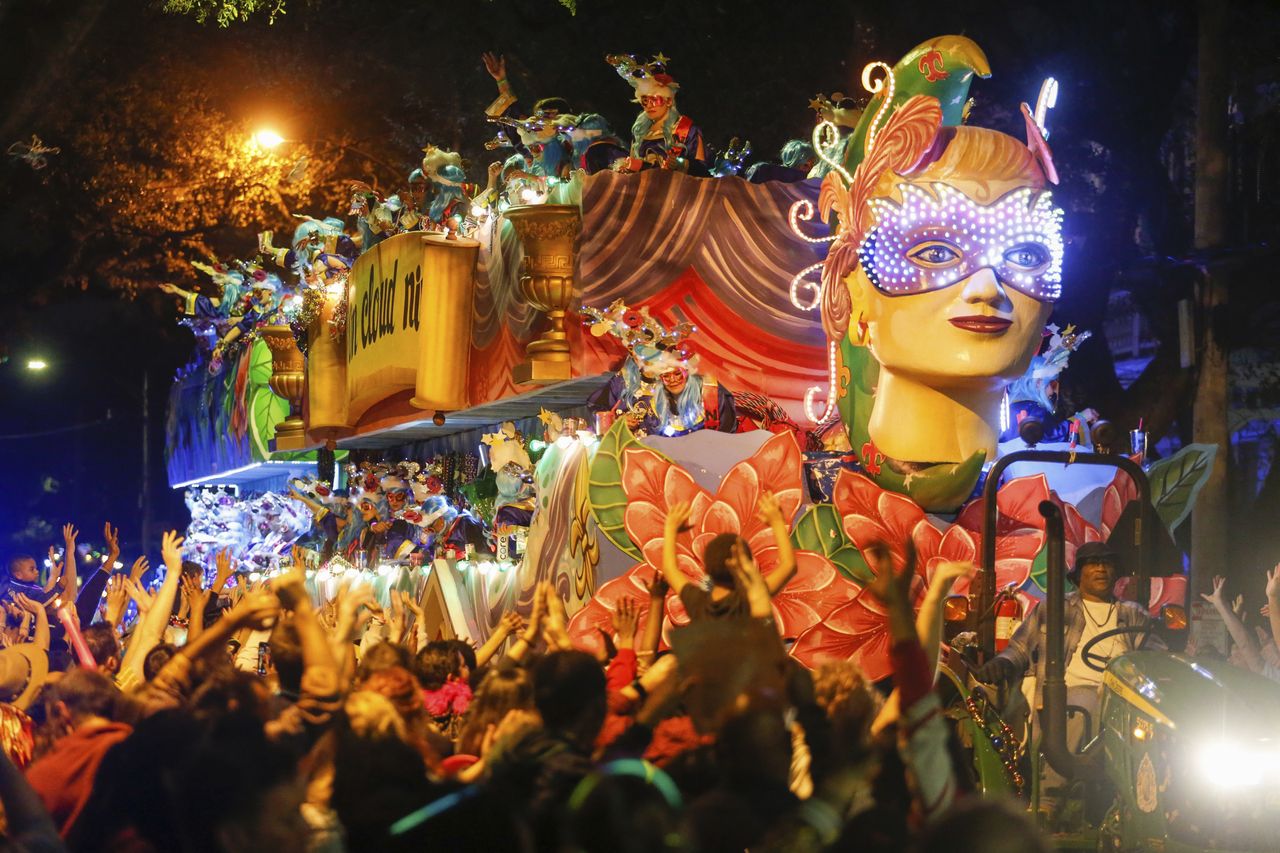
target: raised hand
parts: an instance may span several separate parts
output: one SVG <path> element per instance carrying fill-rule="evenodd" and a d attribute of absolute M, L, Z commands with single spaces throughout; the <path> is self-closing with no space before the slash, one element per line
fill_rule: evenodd
<path fill-rule="evenodd" d="M 1213 591 L 1209 594 L 1201 594 L 1201 598 L 1206 602 L 1212 605 L 1219 611 L 1227 611 L 1227 605 L 1224 597 L 1223 590 L 1225 583 L 1225 577 L 1216 574 L 1213 579 Z"/>
<path fill-rule="evenodd" d="M 673 535 L 688 529 L 688 521 L 691 516 L 691 505 L 687 502 L 681 502 L 669 508 L 664 524 L 667 535 Z"/>
<path fill-rule="evenodd" d="M 504 637 L 513 635 L 519 633 L 525 626 L 525 622 L 519 614 L 513 611 L 509 611 L 502 616 L 497 626 L 495 627 L 495 631 L 501 633 Z"/>
<path fill-rule="evenodd" d="M 637 631 L 639 616 L 639 609 L 635 601 L 630 598 L 622 598 L 612 615 L 612 623 L 617 647 L 621 649 L 626 648 L 633 648 L 635 635 Z"/>
<path fill-rule="evenodd" d="M 895 572 L 890 553 L 887 547 L 881 543 L 874 543 L 862 552 L 876 578 L 867 586 L 868 591 L 878 600 L 887 606 L 906 604 L 910 607 L 910 589 L 915 570 L 915 557 L 914 546 L 908 541 L 908 557 L 902 571 Z"/>
<path fill-rule="evenodd" d="M 129 580 L 136 584 L 140 583 L 143 576 L 149 571 L 150 567 L 148 558 L 144 556 L 140 556 L 133 562 L 129 575 Z"/>
<path fill-rule="evenodd" d="M 296 610 L 304 604 L 310 604 L 310 599 L 305 584 L 305 575 L 300 563 L 295 563 L 289 570 L 278 575 L 272 580 L 271 587 L 282 608 L 289 610 Z"/>
<path fill-rule="evenodd" d="M 234 571 L 229 550 L 223 549 L 215 553 L 215 566 L 216 572 L 214 584 L 212 589 L 215 593 L 220 592 L 225 586 L 228 581 L 233 575 Z"/>
<path fill-rule="evenodd" d="M 21 609 L 34 615 L 43 612 L 43 607 L 35 601 L 24 594 L 14 592 L 13 597 L 15 602 Z"/>
<path fill-rule="evenodd" d="M 127 579 L 124 574 L 112 574 L 108 580 L 105 592 L 106 605 L 105 620 L 115 627 L 120 626 L 129 601 L 129 592 L 126 585 Z"/>
<path fill-rule="evenodd" d="M 501 81 L 506 78 L 505 57 L 491 52 L 483 52 L 482 57 L 486 70 L 495 81 Z"/>
<path fill-rule="evenodd" d="M 74 551 L 79 531 L 70 523 L 65 523 L 62 529 L 64 541 L 67 551 Z"/>
<path fill-rule="evenodd" d="M 764 491 L 759 498 L 757 516 L 766 525 L 785 524 L 781 508 L 776 496 L 771 491 Z"/>
<path fill-rule="evenodd" d="M 275 595 L 262 589 L 246 593 L 227 613 L 226 618 L 231 620 L 231 624 L 240 627 L 247 627 L 253 630 L 265 630 L 272 627 L 279 611 L 279 604 Z"/>
<path fill-rule="evenodd" d="M 108 547 L 109 557 L 105 565 L 107 570 L 110 571 L 114 568 L 114 559 L 119 556 L 120 551 L 118 537 L 118 528 L 113 527 L 109 521 L 104 523 L 103 536 L 104 534 L 104 540 Z"/>
<path fill-rule="evenodd" d="M 652 580 L 647 587 L 650 599 L 654 601 L 664 601 L 670 590 L 670 586 L 660 572 L 655 572 Z"/>
<path fill-rule="evenodd" d="M 167 569 L 174 572 L 180 572 L 182 567 L 181 547 L 184 541 L 184 537 L 180 536 L 176 530 L 165 531 L 162 541 L 162 557 Z"/>
<path fill-rule="evenodd" d="M 947 561 L 940 562 L 935 569 L 931 583 L 935 585 L 944 584 L 942 589 L 947 590 L 957 581 L 962 578 L 971 577 L 975 571 L 974 563 L 967 561 Z"/>
<path fill-rule="evenodd" d="M 63 561 L 57 558 L 57 552 L 55 546 L 50 546 L 48 553 L 48 557 L 51 569 L 51 574 L 55 576 L 61 573 L 63 566 Z"/>
<path fill-rule="evenodd" d="M 197 575 L 190 575 L 184 574 L 181 579 L 181 594 L 188 604 L 188 613 L 193 614 L 198 610 L 203 612 L 211 592 L 202 588 L 202 578 Z"/>
<path fill-rule="evenodd" d="M 1280 565 L 1274 569 L 1267 572 L 1267 580 L 1265 586 L 1265 593 L 1269 602 L 1280 602 Z M 1276 642 L 1280 643 L 1280 637 L 1278 637 Z"/>
<path fill-rule="evenodd" d="M 139 618 L 149 611 L 154 603 L 156 595 L 131 579 L 125 581 L 126 590 L 129 596 L 137 606 Z"/>

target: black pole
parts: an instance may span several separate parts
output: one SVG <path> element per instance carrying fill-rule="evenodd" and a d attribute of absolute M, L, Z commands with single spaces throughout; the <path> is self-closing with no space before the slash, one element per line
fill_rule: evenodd
<path fill-rule="evenodd" d="M 149 372 L 144 368 L 142 379 L 142 440 L 141 444 L 142 454 L 142 464 L 141 469 L 142 485 L 140 498 L 142 553 L 146 553 L 151 544 L 151 518 L 152 514 L 151 497 L 150 437 Z"/>

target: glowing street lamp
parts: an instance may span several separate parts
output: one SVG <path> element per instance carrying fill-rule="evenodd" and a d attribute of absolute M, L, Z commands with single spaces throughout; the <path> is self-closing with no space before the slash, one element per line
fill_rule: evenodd
<path fill-rule="evenodd" d="M 263 148 L 268 149 L 272 149 L 278 146 L 285 141 L 284 137 L 275 131 L 267 128 L 256 131 L 253 137 L 256 143 Z"/>
<path fill-rule="evenodd" d="M 26 363 L 26 368 L 31 371 L 41 371 L 47 368 L 48 364 L 45 360 L 37 358 L 31 358 Z"/>

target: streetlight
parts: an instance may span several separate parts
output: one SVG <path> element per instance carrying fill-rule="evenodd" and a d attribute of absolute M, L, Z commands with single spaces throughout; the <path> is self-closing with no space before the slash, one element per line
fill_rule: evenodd
<path fill-rule="evenodd" d="M 33 371 L 41 371 L 47 368 L 48 364 L 45 360 L 38 358 L 31 358 L 26 363 L 26 369 Z"/>
<path fill-rule="evenodd" d="M 268 128 L 264 128 L 256 131 L 253 137 L 257 144 L 266 149 L 273 149 L 285 141 L 285 138 L 277 132 Z"/>

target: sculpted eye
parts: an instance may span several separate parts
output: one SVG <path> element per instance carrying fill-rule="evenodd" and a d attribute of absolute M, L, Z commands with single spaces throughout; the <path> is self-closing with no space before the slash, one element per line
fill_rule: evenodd
<path fill-rule="evenodd" d="M 948 266 L 960 260 L 961 256 L 959 252 L 948 244 L 940 242 L 930 242 L 924 244 L 909 254 L 910 258 L 918 264 L 927 267 L 943 267 Z"/>
<path fill-rule="evenodd" d="M 1039 243 L 1025 243 L 1013 247 L 1004 253 L 1004 259 L 1012 265 L 1026 269 L 1032 269 L 1042 266 L 1050 260 L 1048 249 Z"/>

